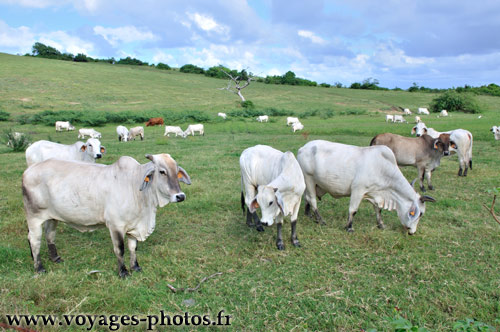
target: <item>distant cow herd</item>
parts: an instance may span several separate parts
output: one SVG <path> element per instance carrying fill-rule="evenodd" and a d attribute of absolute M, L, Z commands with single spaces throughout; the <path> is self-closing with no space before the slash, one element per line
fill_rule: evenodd
<path fill-rule="evenodd" d="M 421 192 L 425 191 L 423 180 L 427 177 L 427 187 L 432 191 L 431 174 L 439 166 L 441 158 L 455 152 L 460 162 L 458 176 L 467 176 L 468 168 L 472 169 L 472 134 L 463 128 L 440 133 L 419 120 L 411 130 L 415 138 L 386 133 L 374 136 L 369 146 L 361 147 L 320 140 L 310 141 L 298 150 L 297 157 L 291 151 L 283 152 L 266 145 L 258 145 L 245 149 L 240 156 L 241 186 L 241 204 L 248 225 L 262 232 L 265 226 L 277 225 L 276 247 L 282 251 L 285 247 L 282 235 L 282 225 L 285 217 L 291 216 L 291 244 L 300 247 L 296 228 L 301 199 L 305 198 L 305 214 L 320 223 L 325 223 L 318 210 L 317 200 L 327 193 L 335 198 L 350 197 L 346 230 L 352 233 L 354 217 L 362 200 L 367 200 L 374 206 L 378 228 L 384 228 L 381 209 L 396 210 L 401 223 L 410 235 L 416 232 L 419 221 L 424 214 L 426 202 L 435 202 L 434 198 L 416 192 L 413 186 L 417 178 L 410 183 L 401 172 L 398 166 L 413 166 L 417 168 Z M 100 142 L 101 134 L 93 129 L 80 128 L 77 137 L 83 139 L 88 136 L 87 141 L 67 145 L 38 140 L 26 149 L 27 168 L 23 175 L 22 185 L 23 199 L 29 232 L 27 233 L 36 272 L 45 272 L 39 252 L 43 232 L 48 245 L 49 258 L 54 262 L 62 262 L 55 245 L 56 226 L 60 220 L 81 231 L 90 231 L 102 226 L 108 227 L 118 263 L 118 273 L 122 278 L 129 274 L 124 262 L 125 238 L 130 254 L 130 271 L 141 271 L 136 254 L 137 241 L 144 241 L 155 229 L 157 207 L 186 200 L 179 183 L 191 184 L 190 175 L 168 154 L 146 155 L 148 162 L 144 164 L 124 155 L 111 165 L 95 164 L 96 159 L 103 157 L 107 150 Z M 185 138 L 189 135 L 205 135 L 204 124 L 190 124 L 185 131 L 178 126 L 165 126 L 165 136 L 172 134 Z M 120 124 L 116 129 L 119 141 L 126 142 L 139 137 L 144 140 L 144 128 L 140 126 L 129 129 Z M 298 117 L 288 117 L 285 122 L 295 132 L 304 128 Z M 56 131 L 70 131 L 75 129 L 68 121 L 56 121 Z M 145 126 L 164 125 L 163 118 L 151 118 Z M 491 129 L 496 139 L 500 139 L 500 128 L 493 125 Z M 263 115 L 256 119 L 260 122 L 269 122 L 269 116 Z M 400 116 L 385 121 L 400 122 Z M 218 116 L 225 120 L 228 115 L 219 112 Z M 411 115 L 409 108 L 404 110 L 405 115 Z M 427 114 L 423 108 L 418 114 Z M 256 213 L 260 208 L 261 218 Z"/>

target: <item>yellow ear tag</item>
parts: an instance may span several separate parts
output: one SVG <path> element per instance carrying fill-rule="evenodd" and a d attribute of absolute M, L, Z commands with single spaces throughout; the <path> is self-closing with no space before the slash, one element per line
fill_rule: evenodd
<path fill-rule="evenodd" d="M 410 211 L 410 215 L 413 216 L 415 215 L 415 212 L 414 211 Z"/>
<path fill-rule="evenodd" d="M 177 176 L 179 179 L 184 177 L 182 173 L 180 172 L 178 172 Z"/>
<path fill-rule="evenodd" d="M 105 149 L 102 147 L 101 146 L 100 152 L 103 153 L 104 153 Z"/>
<path fill-rule="evenodd" d="M 148 176 L 146 176 L 144 180 L 145 182 L 149 182 L 150 180 Z"/>
<path fill-rule="evenodd" d="M 254 205 L 256 209 L 260 207 L 258 203 L 256 202 Z"/>

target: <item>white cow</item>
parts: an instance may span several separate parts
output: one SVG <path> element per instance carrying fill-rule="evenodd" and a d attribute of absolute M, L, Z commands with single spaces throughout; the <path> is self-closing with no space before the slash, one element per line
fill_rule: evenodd
<path fill-rule="evenodd" d="M 116 131 L 118 135 L 118 140 L 121 141 L 127 142 L 129 135 L 129 131 L 125 126 L 119 125 L 118 127 L 117 125 Z"/>
<path fill-rule="evenodd" d="M 55 126 L 55 130 L 57 131 L 61 131 L 65 130 L 67 131 L 71 131 L 75 129 L 75 127 L 71 125 L 69 121 L 56 121 Z"/>
<path fill-rule="evenodd" d="M 447 110 L 441 110 L 440 115 L 442 117 L 447 117 L 448 115 L 448 114 Z"/>
<path fill-rule="evenodd" d="M 188 137 L 191 133 L 192 136 L 195 136 L 195 132 L 199 132 L 200 135 L 204 135 L 204 125 L 202 124 L 196 124 L 192 125 L 189 125 L 185 131 L 184 130 L 184 135 Z"/>
<path fill-rule="evenodd" d="M 268 122 L 269 118 L 267 115 L 260 115 L 262 116 L 258 116 L 257 119 L 258 122 Z"/>
<path fill-rule="evenodd" d="M 269 146 L 257 145 L 243 151 L 240 157 L 241 181 L 242 188 L 241 201 L 243 212 L 245 212 L 245 203 L 247 207 L 247 225 L 252 226 L 252 217 L 258 230 L 263 230 L 261 224 L 271 226 L 276 218 L 277 228 L 277 238 L 276 245 L 279 250 L 284 250 L 282 235 L 282 225 L 284 217 L 291 215 L 291 241 L 294 246 L 300 246 L 296 233 L 296 224 L 302 196 L 305 189 L 304 178 L 300 167 L 292 152 L 281 152 Z M 256 211 L 260 207 L 262 214 L 262 223 L 258 217 Z"/>
<path fill-rule="evenodd" d="M 296 117 L 287 117 L 287 126 L 292 125 L 295 123 L 296 123 L 300 122 L 298 118 Z"/>
<path fill-rule="evenodd" d="M 390 122 L 388 121 L 394 122 L 394 115 L 391 115 L 387 114 L 386 117 L 386 122 Z"/>
<path fill-rule="evenodd" d="M 409 110 L 411 109 L 405 108 L 403 112 L 404 112 L 404 115 L 410 115 L 413 113 Z"/>
<path fill-rule="evenodd" d="M 223 118 L 224 119 L 228 118 L 227 117 L 226 113 L 219 112 L 218 115 L 218 116 Z"/>
<path fill-rule="evenodd" d="M 99 140 L 91 138 L 85 143 L 79 141 L 71 145 L 61 144 L 43 140 L 35 142 L 25 150 L 27 165 L 30 166 L 48 159 L 53 158 L 62 160 L 79 161 L 93 163 L 98 159 L 102 157 L 106 152 L 106 148 L 102 146 Z"/>
<path fill-rule="evenodd" d="M 493 127 L 489 130 L 494 134 L 495 140 L 500 140 L 500 127 L 496 126 L 491 126 Z"/>
<path fill-rule="evenodd" d="M 292 124 L 292 129 L 294 133 L 297 131 L 301 130 L 305 127 L 304 126 L 303 124 L 299 122 L 296 122 Z"/>
<path fill-rule="evenodd" d="M 423 114 L 428 115 L 430 114 L 427 108 L 418 108 L 418 114 Z"/>
<path fill-rule="evenodd" d="M 80 139 L 84 139 L 86 135 L 92 138 L 96 138 L 98 139 L 102 137 L 101 133 L 93 129 L 82 128 L 77 132 L 79 132 L 78 137 Z"/>
<path fill-rule="evenodd" d="M 140 136 L 141 140 L 141 142 L 144 138 L 144 128 L 141 126 L 136 126 L 138 127 L 131 128 L 128 135 L 128 141 L 135 140 L 135 137 Z"/>
<path fill-rule="evenodd" d="M 397 166 L 394 154 L 387 146 L 360 147 L 319 140 L 308 143 L 298 150 L 297 159 L 303 171 L 306 185 L 305 197 L 306 201 L 305 213 L 310 216 L 311 205 L 317 222 L 325 223 L 318 212 L 317 199 L 328 193 L 335 198 L 350 197 L 348 222 L 346 228 L 349 233 L 353 231 L 352 224 L 354 216 L 362 200 L 365 199 L 372 203 L 376 212 L 378 227 L 383 229 L 384 225 L 381 216 L 381 209 L 396 209 L 400 220 L 410 235 L 416 232 L 419 219 L 425 212 L 425 201 L 436 201 L 428 196 L 420 196 L 407 181 Z"/>
<path fill-rule="evenodd" d="M 397 123 L 405 123 L 407 122 L 405 118 L 401 115 L 394 115 L 394 122 Z"/>
<path fill-rule="evenodd" d="M 178 126 L 165 126 L 165 131 L 164 136 L 171 137 L 169 136 L 171 133 L 175 134 L 175 137 L 180 136 L 184 138 L 187 136 L 182 129 Z"/>
<path fill-rule="evenodd" d="M 415 116 L 415 123 L 420 123 L 421 121 L 421 120 L 420 116 Z"/>
<path fill-rule="evenodd" d="M 467 130 L 461 129 L 457 129 L 449 131 L 443 132 L 436 131 L 435 129 L 428 127 L 422 121 L 415 126 L 411 129 L 411 134 L 415 134 L 417 137 L 426 134 L 434 138 L 438 138 L 441 133 L 450 134 L 450 145 L 452 142 L 456 144 L 456 148 L 450 147 L 450 153 L 457 153 L 459 162 L 459 167 L 458 176 L 467 176 L 468 167 L 472 170 L 472 159 L 473 137 L 471 133 Z"/>
<path fill-rule="evenodd" d="M 162 207 L 171 202 L 182 202 L 186 198 L 179 185 L 179 180 L 190 185 L 190 177 L 169 154 L 145 155 L 151 162 L 141 165 L 134 158 L 124 156 L 112 165 L 92 164 L 51 159 L 31 166 L 24 172 L 22 183 L 24 204 L 28 227 L 28 238 L 36 272 L 45 272 L 40 256 L 40 247 L 43 230 L 47 241 L 50 259 L 55 262 L 60 262 L 61 258 L 57 253 L 55 243 L 56 227 L 59 220 L 81 231 L 92 231 L 101 226 L 106 226 L 109 230 L 117 259 L 120 277 L 127 277 L 128 271 L 124 264 L 124 238 L 128 237 L 128 246 L 130 254 L 130 268 L 134 271 L 140 271 L 135 252 L 138 241 L 144 241 L 155 229 L 157 206 Z"/>

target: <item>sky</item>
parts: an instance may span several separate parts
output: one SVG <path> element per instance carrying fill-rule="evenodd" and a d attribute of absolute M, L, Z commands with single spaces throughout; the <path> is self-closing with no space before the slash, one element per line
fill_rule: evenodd
<path fill-rule="evenodd" d="M 271 0 L 134 0 L 0 0 L 0 52 L 23 55 L 31 52 L 34 43 L 39 42 L 73 54 L 83 53 L 94 58 L 124 58 L 129 56 L 154 64 L 162 62 L 176 68 L 189 63 L 205 68 L 220 65 L 239 70 L 244 69 L 258 76 L 281 75 L 291 70 L 299 77 L 322 83 L 349 85 L 369 78 L 378 80 L 383 87 L 406 89 L 414 84 L 434 88 L 448 88 L 467 85 L 478 86 L 493 83 L 500 84 L 500 1 L 496 0 Z"/>

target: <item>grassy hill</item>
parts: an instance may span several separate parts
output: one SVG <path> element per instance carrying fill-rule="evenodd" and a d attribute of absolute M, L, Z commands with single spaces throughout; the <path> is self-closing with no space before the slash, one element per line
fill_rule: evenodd
<path fill-rule="evenodd" d="M 295 152 L 309 140 L 322 139 L 361 146 L 368 145 L 373 136 L 382 132 L 392 132 L 408 136 L 413 125 L 385 123 L 385 113 L 396 113 L 391 107 L 426 107 L 434 94 L 265 85 L 253 82 L 243 93 L 258 109 L 277 108 L 300 114 L 319 109 L 318 115 L 303 118 L 304 131 L 293 134 L 282 116 L 271 117 L 270 123 L 258 123 L 252 118 L 230 117 L 226 122 L 216 117 L 216 112 L 240 110 L 237 96 L 217 89 L 226 86 L 227 82 L 202 76 L 147 68 L 88 63 L 76 63 L 0 54 L 0 109 L 16 116 L 48 110 L 117 111 L 143 112 L 152 110 L 178 112 L 197 110 L 208 114 L 205 137 L 165 138 L 161 127 L 147 127 L 145 141 L 118 142 L 114 123 L 98 128 L 108 152 L 98 163 L 111 164 L 126 154 L 145 164 L 144 153 L 169 153 L 191 176 L 192 186 L 181 185 L 187 201 L 158 209 L 155 232 L 138 247 L 138 260 L 144 270 L 123 281 L 117 277 L 116 264 L 108 231 L 103 229 L 83 234 L 60 222 L 56 242 L 64 263 L 55 264 L 48 261 L 47 244 L 42 242 L 41 256 L 48 273 L 35 276 L 26 237 L 26 224 L 22 200 L 21 179 L 26 166 L 24 153 L 14 153 L 2 143 L 0 147 L 0 323 L 7 323 L 5 314 L 81 314 L 159 315 L 161 310 L 169 314 L 216 315 L 221 310 L 232 316 L 232 331 L 325 331 L 394 330 L 391 324 L 399 315 L 416 325 L 435 331 L 452 331 L 455 322 L 470 318 L 499 328 L 500 308 L 500 228 L 482 205 L 491 203 L 492 195 L 487 190 L 500 185 L 500 147 L 489 130 L 492 124 L 500 125 L 500 97 L 478 97 L 485 110 L 481 118 L 471 114 L 453 114 L 447 118 L 437 118 L 435 114 L 423 117 L 424 122 L 438 130 L 465 128 L 474 134 L 474 167 L 466 178 L 457 177 L 458 165 L 456 156 L 444 158 L 432 178 L 436 189 L 427 193 L 438 200 L 433 204 L 428 203 L 415 236 L 406 235 L 395 212 L 383 211 L 385 230 L 378 230 L 371 204 L 362 203 L 354 221 L 355 233 L 344 232 L 349 203 L 349 198 L 335 199 L 325 196 L 319 204 L 319 210 L 327 224 L 322 227 L 305 216 L 302 206 L 298 221 L 298 235 L 303 247 L 295 248 L 289 242 L 290 226 L 287 217 L 283 228 L 284 252 L 275 249 L 276 227 L 271 227 L 261 234 L 247 227 L 240 206 L 240 173 L 238 159 L 244 149 L 257 143 Z M 33 140 L 47 139 L 70 145 L 77 140 L 77 132 L 55 133 L 53 126 L 22 124 L 13 120 L 0 122 L 0 134 L 9 129 L 28 133 Z M 197 292 L 175 294 L 167 287 L 195 287 L 201 279 L 217 272 L 223 273 L 203 283 Z M 401 169 L 408 181 L 416 177 L 416 168 L 406 167 Z M 35 330 L 58 330 L 54 327 L 39 327 Z M 81 331 L 82 327 L 73 326 L 67 330 Z M 178 330 L 192 330 L 194 326 L 187 326 Z M 174 123 L 185 128 L 188 122 Z M 131 127 L 142 123 L 126 123 Z M 105 326 L 94 330 L 110 330 Z"/>

